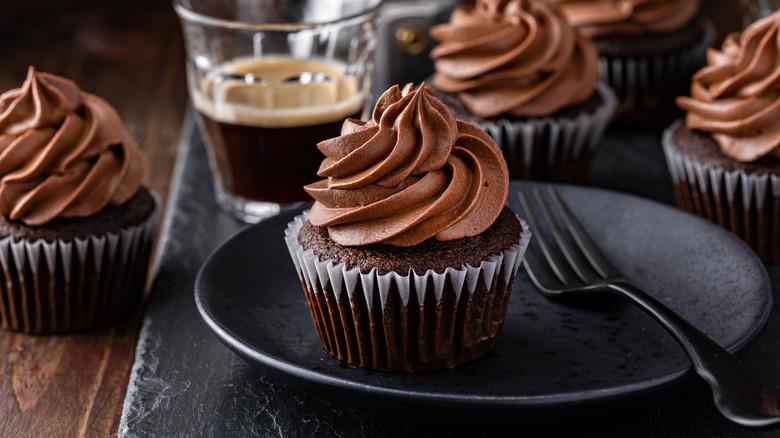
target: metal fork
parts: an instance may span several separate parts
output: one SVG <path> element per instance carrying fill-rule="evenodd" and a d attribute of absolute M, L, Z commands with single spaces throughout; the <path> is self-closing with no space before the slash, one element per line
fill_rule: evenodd
<path fill-rule="evenodd" d="M 528 200 L 522 191 L 518 191 L 518 197 L 542 254 L 529 246 L 525 255 L 524 264 L 531 278 L 545 296 L 554 297 L 599 292 L 607 292 L 628 298 L 656 320 L 674 337 L 684 350 L 696 371 L 711 387 L 716 407 L 727 418 L 741 425 L 759 427 L 780 422 L 780 392 L 752 376 L 735 357 L 675 312 L 628 281 L 623 276 L 603 255 L 582 226 L 561 199 L 553 187 L 548 186 L 549 196 L 571 239 L 567 239 L 538 188 L 532 189 L 543 218 L 564 257 L 554 252 L 550 242 L 542 235 L 539 220 L 529 206 Z"/>

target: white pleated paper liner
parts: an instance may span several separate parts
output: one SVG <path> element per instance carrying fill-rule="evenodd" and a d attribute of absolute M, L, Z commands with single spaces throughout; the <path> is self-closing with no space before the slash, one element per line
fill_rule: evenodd
<path fill-rule="evenodd" d="M 598 82 L 596 90 L 602 98 L 602 104 L 591 113 L 582 112 L 574 119 L 549 117 L 531 118 L 520 121 L 501 119 L 478 123 L 479 127 L 486 131 L 496 142 L 503 152 L 508 165 L 511 178 L 515 179 L 573 183 L 585 183 L 593 156 L 615 111 L 617 100 L 613 91 L 605 83 Z"/>
<path fill-rule="evenodd" d="M 405 276 L 392 272 L 380 276 L 375 267 L 369 273 L 361 273 L 359 268 L 346 269 L 343 263 L 335 265 L 329 260 L 319 260 L 312 250 L 304 251 L 297 239 L 301 228 L 308 220 L 308 211 L 289 222 L 285 235 L 287 245 L 303 286 L 317 332 L 324 348 L 334 357 L 354 365 L 377 370 L 412 372 L 451 368 L 478 358 L 492 349 L 502 327 L 513 283 L 531 235 L 527 225 L 523 221 L 523 232 L 518 243 L 474 267 L 464 264 L 460 269 L 448 268 L 440 274 L 430 270 L 421 275 L 412 271 Z"/>
<path fill-rule="evenodd" d="M 151 252 L 162 209 L 160 199 L 153 193 L 155 204 L 154 210 L 144 223 L 123 229 L 116 233 L 108 233 L 70 241 L 57 240 L 49 243 L 43 239 L 31 241 L 24 239 L 15 242 L 12 236 L 0 239 L 0 261 L 5 277 L 0 283 L 0 318 L 3 328 L 32 334 L 60 334 L 77 332 L 105 326 L 121 319 L 137 308 L 142 299 L 145 289 Z"/>
<path fill-rule="evenodd" d="M 609 56 L 603 55 L 599 56 L 599 66 L 601 78 L 614 90 L 619 102 L 614 117 L 616 123 L 630 122 L 654 125 L 652 118 L 663 119 L 661 123 L 666 124 L 676 117 L 675 112 L 664 111 L 669 109 L 676 110 L 674 100 L 676 96 L 689 94 L 691 76 L 706 64 L 706 51 L 713 42 L 715 33 L 712 23 L 708 20 L 701 20 L 704 30 L 703 37 L 695 44 L 679 50 L 657 55 Z"/>
<path fill-rule="evenodd" d="M 759 174 L 747 173 L 743 170 L 730 170 L 701 163 L 679 152 L 673 141 L 673 132 L 682 121 L 678 120 L 664 131 L 662 140 L 663 148 L 675 190 L 676 202 L 679 208 L 709 220 L 731 231 L 747 243 L 757 254 L 761 260 L 767 263 L 780 263 L 780 175 L 767 173 Z"/>

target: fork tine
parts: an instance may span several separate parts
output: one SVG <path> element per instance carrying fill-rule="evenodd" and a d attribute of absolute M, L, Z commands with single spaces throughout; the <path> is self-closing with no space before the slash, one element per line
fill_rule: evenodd
<path fill-rule="evenodd" d="M 560 294 L 561 290 L 559 286 L 561 285 L 560 281 L 554 276 L 550 274 L 544 263 L 540 260 L 538 252 L 529 246 L 524 257 L 523 262 L 529 275 L 537 287 L 547 294 L 555 295 Z"/>
<path fill-rule="evenodd" d="M 525 217 L 534 233 L 534 239 L 538 244 L 550 267 L 557 277 L 559 281 L 565 285 L 571 283 L 571 278 L 557 258 L 553 256 L 551 247 L 546 237 L 541 233 L 536 231 L 541 229 L 538 223 L 537 217 L 530 207 L 527 199 L 525 195 L 522 191 L 518 191 L 517 196 L 524 211 Z M 535 275 L 545 276 L 545 278 L 538 278 L 546 284 L 547 286 L 555 283 L 551 276 L 547 275 L 539 256 L 537 255 L 535 250 L 530 245 L 526 252 L 525 261 L 529 272 Z"/>
<path fill-rule="evenodd" d="M 580 249 L 596 271 L 605 278 L 618 278 L 623 276 L 620 273 L 607 259 L 592 240 L 587 232 L 573 214 L 565 203 L 561 199 L 557 191 L 552 186 L 548 186 L 548 190 L 553 203 L 557 209 L 572 236 Z"/>
<path fill-rule="evenodd" d="M 589 259 L 583 258 L 581 253 L 571 243 L 565 236 L 558 224 L 558 222 L 553 216 L 540 190 L 535 186 L 533 191 L 545 219 L 549 227 L 550 231 L 564 256 L 578 277 L 586 283 L 596 283 L 603 279 L 594 276 L 589 263 Z M 558 204 L 553 204 L 558 208 Z M 548 188 L 553 188 L 549 185 Z"/>

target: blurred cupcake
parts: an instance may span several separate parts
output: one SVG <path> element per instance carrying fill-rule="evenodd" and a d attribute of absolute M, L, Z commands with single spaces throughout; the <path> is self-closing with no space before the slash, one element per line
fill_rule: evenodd
<path fill-rule="evenodd" d="M 705 51 L 712 43 L 714 36 L 713 26 L 708 20 L 699 16 L 701 0 L 651 0 L 639 2 L 622 0 L 547 0 L 558 6 L 571 24 L 592 40 L 599 55 L 601 74 L 618 96 L 619 102 L 615 122 L 660 126 L 668 124 L 680 114 L 674 103 L 675 97 L 686 92 L 690 76 L 704 64 Z"/>
<path fill-rule="evenodd" d="M 305 187 L 316 201 L 310 212 L 295 219 L 286 231 L 286 241 L 299 274 L 321 342 L 331 355 L 354 365 L 379 370 L 412 372 L 451 368 L 480 357 L 493 348 L 503 324 L 512 285 L 531 233 L 505 205 L 508 192 L 508 174 L 502 154 L 490 137 L 474 125 L 460 121 L 425 87 L 415 90 L 409 84 L 401 91 L 396 85 L 384 93 L 378 101 L 371 120 L 367 122 L 349 119 L 344 123 L 341 136 L 318 144 L 325 157 L 318 175 L 328 178 Z"/>
<path fill-rule="evenodd" d="M 3 328 L 35 334 L 69 333 L 100 327 L 116 321 L 132 312 L 141 301 L 146 283 L 150 254 L 160 214 L 160 203 L 156 196 L 140 185 L 144 167 L 140 149 L 126 133 L 115 110 L 101 98 L 82 92 L 73 81 L 31 69 L 23 86 L 0 95 L 0 263 L 4 280 L 0 281 L 0 320 Z"/>
<path fill-rule="evenodd" d="M 614 111 L 616 100 L 610 88 L 598 81 L 598 57 L 592 43 L 569 25 L 557 8 L 541 0 L 478 0 L 475 5 L 464 5 L 454 11 L 448 23 L 433 27 L 430 35 L 440 43 L 431 53 L 436 68 L 431 83 L 434 94 L 450 106 L 457 117 L 478 125 L 493 137 L 505 155 L 511 178 L 582 183 L 586 181 L 593 154 Z"/>
<path fill-rule="evenodd" d="M 746 241 L 766 263 L 780 263 L 780 66 L 780 12 L 751 24 L 744 32 L 729 34 L 720 51 L 712 49 L 708 52 L 708 65 L 693 76 L 690 97 L 678 97 L 677 104 L 687 112 L 684 123 L 677 121 L 665 131 L 663 139 L 664 150 L 675 186 L 677 203 L 681 208 L 709 219 L 730 230 Z"/>

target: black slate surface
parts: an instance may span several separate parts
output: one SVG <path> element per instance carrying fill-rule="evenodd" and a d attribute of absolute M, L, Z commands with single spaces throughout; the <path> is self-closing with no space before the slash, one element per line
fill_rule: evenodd
<path fill-rule="evenodd" d="M 213 437 L 232 436 L 261 437 L 474 437 L 555 436 L 644 437 L 719 436 L 737 437 L 780 436 L 780 429 L 750 429 L 730 423 L 721 417 L 713 407 L 709 390 L 704 383 L 694 379 L 677 393 L 629 410 L 590 419 L 520 427 L 515 429 L 475 429 L 442 425 L 413 423 L 347 408 L 290 388 L 262 374 L 230 351 L 212 334 L 198 314 L 193 297 L 194 280 L 200 266 L 212 250 L 233 233 L 245 226 L 220 211 L 214 202 L 205 149 L 190 116 L 185 125 L 157 263 L 158 270 L 138 342 L 136 357 L 118 435 L 122 437 Z M 592 185 L 635 194 L 669 203 L 673 200 L 660 146 L 660 133 L 610 132 L 597 156 Z M 780 304 L 777 295 L 780 290 L 780 265 L 767 266 L 776 298 L 773 311 L 761 336 L 742 358 L 748 369 L 775 386 L 780 386 Z"/>

